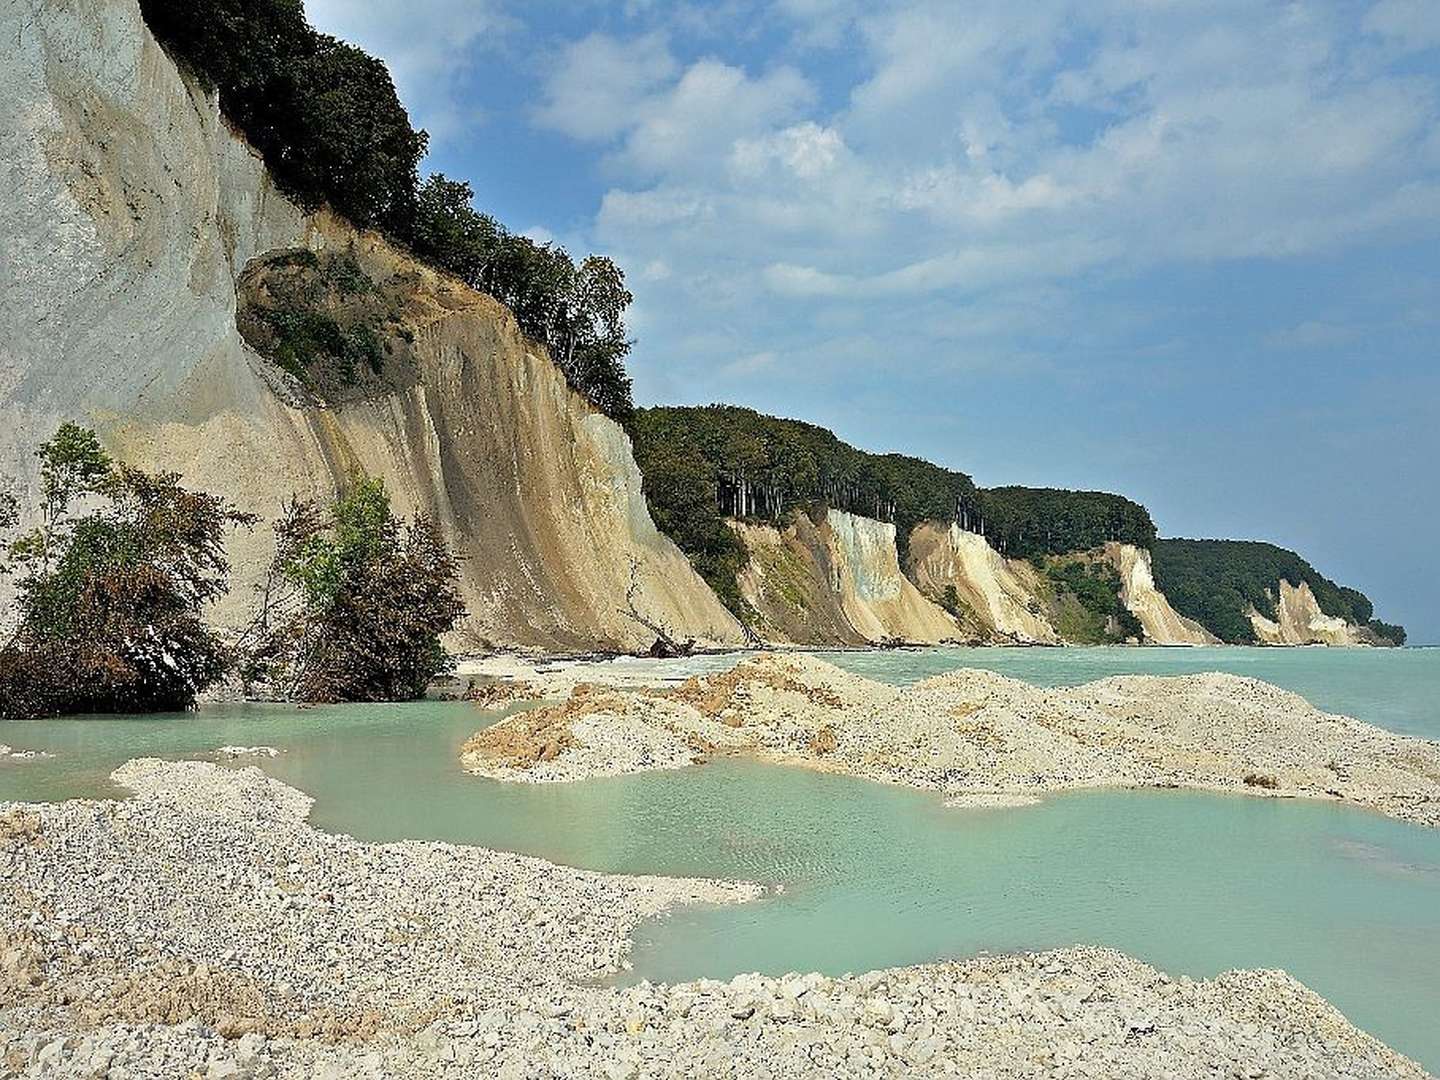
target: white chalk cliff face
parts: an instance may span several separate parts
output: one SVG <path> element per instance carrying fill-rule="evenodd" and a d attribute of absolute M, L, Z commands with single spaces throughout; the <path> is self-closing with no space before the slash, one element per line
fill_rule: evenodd
<path fill-rule="evenodd" d="M 750 560 L 737 577 L 743 597 L 759 615 L 758 633 L 770 642 L 812 645 L 852 645 L 896 639 L 919 643 L 934 643 L 956 639 L 962 633 L 954 620 L 936 604 L 927 599 L 899 569 L 894 525 L 832 509 L 817 523 L 802 512 L 793 513 L 784 527 L 731 522 L 746 544 Z"/>
<path fill-rule="evenodd" d="M 1058 644 L 1062 639 L 1046 617 L 1037 592 L 1036 573 L 1023 561 L 1006 559 L 980 535 L 960 529 L 959 525 L 927 522 L 916 527 L 911 534 L 908 570 L 926 596 L 943 596 L 946 587 L 953 585 L 960 600 L 972 612 L 979 625 L 973 628 L 987 638 L 1020 643 Z"/>
<path fill-rule="evenodd" d="M 1219 644 L 1219 640 L 1199 623 L 1177 613 L 1154 583 L 1150 553 L 1133 545 L 1110 542 L 1105 545 L 1105 555 L 1120 575 L 1121 583 L 1120 600 L 1139 621 L 1144 631 L 1146 643 L 1160 645 L 1186 645 Z"/>
<path fill-rule="evenodd" d="M 899 569 L 895 525 L 832 509 L 827 513 L 827 523 L 834 541 L 835 560 L 833 584 L 841 599 L 841 606 L 857 630 L 869 640 L 896 638 L 920 642 L 937 642 L 957 637 L 957 624 L 944 610 L 923 595 Z"/>
<path fill-rule="evenodd" d="M 1248 613 L 1258 641 L 1271 645 L 1300 645 L 1319 644 L 1339 646 L 1365 644 L 1374 642 L 1374 635 L 1337 617 L 1325 615 L 1306 581 L 1297 586 L 1283 579 L 1278 582 L 1277 620 L 1271 620 L 1252 607 Z"/>
<path fill-rule="evenodd" d="M 374 235 L 361 235 L 327 214 L 306 216 L 276 190 L 257 155 L 222 120 L 215 100 L 178 70 L 145 28 L 135 0 L 21 1 L 0 74 L 0 330 L 0 471 L 34 485 L 33 447 L 66 418 L 95 427 L 115 455 L 145 467 L 177 469 L 191 487 L 226 494 L 244 508 L 271 519 L 290 495 L 328 500 L 357 468 L 385 478 L 399 512 L 422 510 L 436 517 L 464 562 L 462 588 L 469 612 L 461 643 L 556 647 L 630 647 L 649 644 L 651 634 L 622 612 L 633 570 L 639 613 L 679 635 L 717 643 L 739 643 L 740 627 L 648 517 L 627 436 L 576 394 L 501 305 L 406 259 Z M 252 258 L 298 244 L 317 250 L 352 247 L 368 273 L 414 275 L 416 292 L 407 314 L 420 373 L 414 385 L 371 400 L 305 406 L 283 374 L 247 346 L 235 328 L 236 282 Z M 219 616 L 235 619 L 271 549 L 263 526 L 233 543 L 237 586 Z"/>

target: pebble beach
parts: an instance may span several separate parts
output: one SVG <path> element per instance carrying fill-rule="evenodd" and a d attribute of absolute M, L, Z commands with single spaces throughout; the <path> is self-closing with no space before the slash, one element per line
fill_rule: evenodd
<path fill-rule="evenodd" d="M 308 796 L 251 768 L 138 759 L 113 777 L 136 794 L 130 800 L 0 805 L 0 847 L 5 895 L 0 924 L 0 1074 L 37 1077 L 720 1076 L 1424 1077 L 1424 1070 L 1357 1029 L 1314 993 L 1279 971 L 1237 971 L 1208 980 L 1175 979 L 1114 951 L 1084 948 L 932 964 L 833 978 L 812 974 L 616 987 L 636 923 L 682 904 L 765 903 L 757 887 L 745 883 L 605 875 L 566 868 L 529 857 L 439 843 L 367 844 L 311 828 Z"/>

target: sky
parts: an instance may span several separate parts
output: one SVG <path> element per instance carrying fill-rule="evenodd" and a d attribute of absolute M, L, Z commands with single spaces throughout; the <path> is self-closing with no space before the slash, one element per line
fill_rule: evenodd
<path fill-rule="evenodd" d="M 1147 505 L 1164 535 L 1266 539 L 1298 550 L 1330 577 L 1368 592 L 1381 617 L 1408 625 L 1413 642 L 1440 642 L 1440 576 L 1434 569 L 1440 510 L 1440 0 L 911 0 L 717 0 L 708 4 L 651 0 L 307 0 L 313 23 L 386 59 L 415 122 L 432 134 L 427 169 L 472 181 L 480 208 L 532 237 L 616 258 L 634 291 L 632 372 L 640 404 L 734 402 L 822 424 L 865 449 L 908 451 L 969 473 L 983 486 L 1014 483 L 1119 491 Z"/>

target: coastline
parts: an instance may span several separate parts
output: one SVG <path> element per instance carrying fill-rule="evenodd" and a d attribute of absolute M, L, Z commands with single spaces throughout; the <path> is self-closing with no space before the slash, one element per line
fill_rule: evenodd
<path fill-rule="evenodd" d="M 746 902 L 759 895 L 752 884 L 594 874 L 522 856 L 433 842 L 369 844 L 320 832 L 306 822 L 310 798 L 254 769 L 141 759 L 117 769 L 114 778 L 137 792 L 129 801 L 0 805 L 0 856 L 5 862 L 0 1060 L 27 1074 L 157 1075 L 182 1064 L 206 1076 L 714 1075 L 727 1073 L 820 1076 L 882 1074 L 1029 1076 L 1040 1066 L 1082 1077 L 1239 1074 L 1424 1077 L 1425 1070 L 1349 1024 L 1338 1011 L 1290 977 L 1276 971 L 1238 971 L 1207 980 L 1175 979 L 1109 949 L 1073 948 L 923 965 L 834 978 L 812 974 L 622 987 L 596 985 L 596 977 L 621 969 L 635 923 L 684 903 Z"/>

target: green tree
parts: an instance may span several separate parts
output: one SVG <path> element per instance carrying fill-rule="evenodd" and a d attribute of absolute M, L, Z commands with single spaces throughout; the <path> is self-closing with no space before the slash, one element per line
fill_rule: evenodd
<path fill-rule="evenodd" d="M 263 155 L 271 172 L 285 192 L 308 210 L 326 203 L 360 227 L 377 227 L 404 238 L 413 226 L 418 164 L 428 144 L 425 132 L 413 130 L 383 62 L 312 29 L 298 0 L 141 0 L 142 11 L 154 35 L 184 64 L 218 92 L 222 109 Z"/>
<path fill-rule="evenodd" d="M 94 432 L 69 422 L 61 423 L 55 435 L 35 452 L 40 461 L 40 523 L 34 532 L 18 541 L 11 554 L 22 565 L 38 563 L 39 573 L 47 573 L 57 550 L 64 542 L 68 531 L 70 507 L 78 500 L 105 492 L 113 481 L 113 464 Z"/>
<path fill-rule="evenodd" d="M 1308 585 L 1323 613 L 1372 629 L 1380 637 L 1401 645 L 1405 639 L 1404 628 L 1376 621 L 1372 602 L 1360 591 L 1339 585 L 1322 574 L 1296 552 L 1258 541 L 1163 539 L 1154 544 L 1153 566 L 1156 583 L 1177 611 L 1201 623 L 1223 641 L 1244 644 L 1257 640 L 1249 615 L 1251 609 L 1272 620 L 1277 617 L 1278 591 L 1282 580 L 1296 587 Z"/>
<path fill-rule="evenodd" d="M 221 498 L 184 489 L 175 473 L 154 475 L 109 461 L 92 432 L 67 423 L 41 449 L 40 526 L 11 545 L 18 574 L 18 624 L 11 640 L 0 651 L 0 717 L 13 718 L 84 712 L 138 712 L 186 708 L 226 671 L 229 657 L 222 641 L 203 621 L 202 614 L 229 586 L 223 539 L 228 528 L 253 522 Z M 95 496 L 98 506 L 76 515 L 69 510 L 83 496 Z"/>
<path fill-rule="evenodd" d="M 458 566 L 433 523 L 419 516 L 404 524 L 394 517 L 384 485 L 378 478 L 359 477 L 328 513 L 309 502 L 293 502 L 276 526 L 277 552 L 268 580 L 262 586 L 260 610 L 244 639 L 246 658 L 241 671 L 247 683 L 260 683 L 282 696 L 317 702 L 409 700 L 422 696 L 431 680 L 450 664 L 439 637 L 452 628 L 464 611 L 457 588 Z"/>

